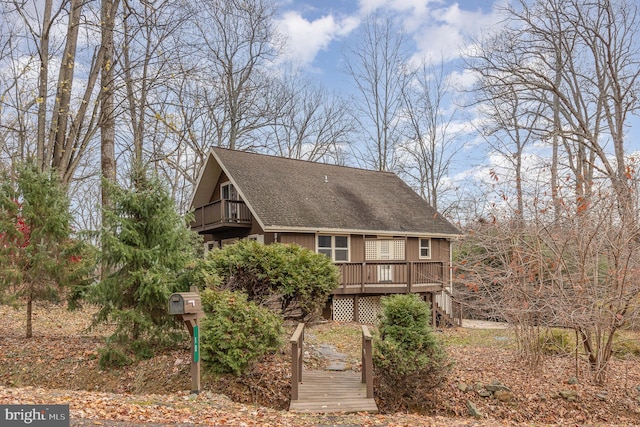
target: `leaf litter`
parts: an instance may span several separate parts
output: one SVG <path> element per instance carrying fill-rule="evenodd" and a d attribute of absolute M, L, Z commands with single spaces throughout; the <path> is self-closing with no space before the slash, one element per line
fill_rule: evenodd
<path fill-rule="evenodd" d="M 588 369 L 570 357 L 547 357 L 537 371 L 527 370 L 514 349 L 502 342 L 487 340 L 469 343 L 469 335 L 480 332 L 460 329 L 443 330 L 442 335 L 449 344 L 446 351 L 456 364 L 447 382 L 424 399 L 430 400 L 432 410 L 427 414 L 295 414 L 287 412 L 290 374 L 287 349 L 255 366 L 246 378 L 203 377 L 203 393 L 190 396 L 189 353 L 187 346 L 120 369 L 99 371 L 97 352 L 108 328 L 87 332 L 93 308 L 71 313 L 58 306 L 37 307 L 34 319 L 34 340 L 24 339 L 24 312 L 0 305 L 0 404 L 70 404 L 72 425 L 132 425 L 299 426 L 381 426 L 392 427 L 415 426 L 476 426 L 627 426 L 640 425 L 640 365 L 635 358 L 612 360 L 607 383 L 603 386 L 593 385 Z M 355 325 L 326 322 L 308 327 L 308 351 L 323 340 L 329 340 L 350 357 L 354 370 L 358 369 L 359 340 L 353 340 Z M 511 390 L 513 398 L 504 402 L 491 397 L 480 397 L 478 390 L 491 383 L 501 383 Z M 482 419 L 469 416 L 466 402 L 471 401 L 482 414 Z M 577 396 L 573 401 L 560 397 L 560 391 L 574 390 Z M 323 361 L 309 356 L 309 367 L 323 367 Z M 577 384 L 569 384 L 570 377 L 576 377 Z M 340 328 L 352 330 L 341 334 Z"/>

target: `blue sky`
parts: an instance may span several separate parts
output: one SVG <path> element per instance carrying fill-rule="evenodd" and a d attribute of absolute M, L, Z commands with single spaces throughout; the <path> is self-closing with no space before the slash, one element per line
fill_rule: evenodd
<path fill-rule="evenodd" d="M 345 46 L 354 41 L 356 31 L 363 17 L 376 9 L 381 9 L 399 19 L 406 35 L 412 42 L 413 53 L 416 58 L 430 58 L 437 62 L 444 60 L 453 78 L 453 87 L 461 92 L 473 85 L 473 74 L 463 69 L 461 59 L 471 39 L 480 37 L 489 32 L 499 30 L 503 17 L 499 9 L 511 0 L 457 0 L 283 0 L 278 21 L 279 31 L 287 37 L 288 47 L 285 54 L 297 61 L 309 75 L 323 82 L 327 88 L 344 93 L 350 90 L 350 77 L 341 71 L 340 64 L 344 57 Z M 488 179 L 488 171 L 504 162 L 499 156 L 492 155 L 473 133 L 469 122 L 477 118 L 472 108 L 464 108 L 464 117 L 459 118 L 461 126 L 467 125 L 467 129 L 459 136 L 464 147 L 457 159 L 449 178 L 461 182 L 475 174 L 475 179 Z M 640 126 L 638 117 L 630 117 L 631 126 L 627 143 L 628 153 L 640 151 L 640 138 L 635 137 Z M 539 147 L 533 146 L 528 158 L 532 167 L 541 153 Z"/>
<path fill-rule="evenodd" d="M 496 1 L 475 1 L 469 0 L 456 2 L 441 0 L 289 0 L 283 3 L 278 22 L 280 32 L 284 34 L 288 41 L 287 56 L 293 58 L 307 70 L 329 85 L 337 84 L 348 78 L 339 72 L 339 65 L 345 44 L 350 41 L 362 18 L 367 14 L 377 9 L 382 9 L 393 14 L 401 22 L 407 36 L 412 41 L 415 56 L 451 60 L 459 58 L 469 36 L 476 36 L 481 32 L 494 27 L 500 20 L 499 15 L 494 8 Z"/>
<path fill-rule="evenodd" d="M 323 82 L 327 88 L 344 94 L 353 89 L 349 76 L 343 72 L 341 67 L 346 46 L 355 42 L 357 30 L 363 17 L 377 9 L 389 13 L 399 21 L 409 41 L 417 64 L 426 57 L 436 62 L 445 61 L 452 76 L 455 89 L 461 92 L 470 87 L 473 82 L 472 74 L 462 69 L 460 60 L 469 40 L 499 27 L 501 16 L 496 8 L 506 0 L 491 1 L 409 0 L 287 0 L 281 5 L 277 28 L 287 38 L 287 57 L 301 66 L 309 76 Z M 454 161 L 450 175 L 452 180 L 464 180 L 471 174 L 479 173 L 476 168 L 485 169 L 486 153 L 481 154 L 469 123 L 473 118 L 473 112 L 465 111 L 458 119 L 458 128 L 467 128 L 459 134 L 464 147 Z"/>

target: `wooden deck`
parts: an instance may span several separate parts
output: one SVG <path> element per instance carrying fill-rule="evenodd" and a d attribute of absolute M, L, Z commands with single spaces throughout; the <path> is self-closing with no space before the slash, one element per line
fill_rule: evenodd
<path fill-rule="evenodd" d="M 301 413 L 329 413 L 342 412 L 347 413 L 364 412 L 377 413 L 378 409 L 374 399 L 367 397 L 366 385 L 362 381 L 362 374 L 354 372 L 326 371 L 304 371 L 298 390 L 298 399 L 290 401 L 290 411 Z"/>

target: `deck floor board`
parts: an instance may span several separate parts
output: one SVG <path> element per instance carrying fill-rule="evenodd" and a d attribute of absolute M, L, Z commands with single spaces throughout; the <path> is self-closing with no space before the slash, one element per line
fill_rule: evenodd
<path fill-rule="evenodd" d="M 378 413 L 378 409 L 374 399 L 366 397 L 366 387 L 361 381 L 361 374 L 353 372 L 319 371 L 303 371 L 302 381 L 299 385 L 298 400 L 292 400 L 290 404 L 290 411 L 302 413 L 318 413 L 343 412 L 347 413 L 360 412 Z"/>

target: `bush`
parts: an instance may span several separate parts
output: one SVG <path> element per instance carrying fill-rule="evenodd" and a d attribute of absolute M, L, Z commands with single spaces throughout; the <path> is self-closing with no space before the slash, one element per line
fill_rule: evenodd
<path fill-rule="evenodd" d="M 127 365 L 131 363 L 131 360 L 120 346 L 112 345 L 108 345 L 97 350 L 100 356 L 99 362 L 99 366 L 101 369 L 116 368 L 122 367 Z"/>
<path fill-rule="evenodd" d="M 431 389 L 440 384 L 451 366 L 442 347 L 433 334 L 433 330 L 429 323 L 431 316 L 429 305 L 414 294 L 396 295 L 382 299 L 382 317 L 378 326 L 378 338 L 374 342 L 373 361 L 377 396 L 387 411 L 411 410 L 422 411 L 428 406 L 427 398 Z"/>
<path fill-rule="evenodd" d="M 640 344 L 636 338 L 634 337 L 625 336 L 624 334 L 619 331 L 614 336 L 613 348 L 612 350 L 614 355 L 619 359 L 632 359 L 640 357 Z"/>
<path fill-rule="evenodd" d="M 242 240 L 232 245 L 209 252 L 208 259 L 210 266 L 222 280 L 224 289 L 245 292 L 250 300 L 262 305 L 270 305 L 275 302 L 279 304 L 283 317 L 297 320 L 308 321 L 319 315 L 330 294 L 339 285 L 339 272 L 328 257 L 313 252 L 297 245 L 276 244 L 264 245 L 254 241 Z"/>
<path fill-rule="evenodd" d="M 247 300 L 246 294 L 240 292 L 218 291 L 207 289 L 201 295 L 203 308 L 207 316 L 201 322 L 201 351 L 203 364 L 216 373 L 232 373 L 240 376 L 253 363 L 266 354 L 277 351 L 282 346 L 281 337 L 283 333 L 282 320 L 270 311 Z"/>

